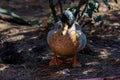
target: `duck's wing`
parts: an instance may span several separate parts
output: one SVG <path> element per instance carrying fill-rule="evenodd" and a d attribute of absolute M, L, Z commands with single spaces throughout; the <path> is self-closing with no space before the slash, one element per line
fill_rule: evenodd
<path fill-rule="evenodd" d="M 76 35 L 80 44 L 79 47 L 80 50 L 84 48 L 86 46 L 87 40 L 86 36 L 82 31 L 82 29 L 80 25 L 76 22 L 72 25 L 74 25 L 76 29 Z"/>
<path fill-rule="evenodd" d="M 59 30 L 62 26 L 62 23 L 60 21 L 58 22 L 54 25 L 54 28 L 48 32 L 47 39 L 48 45 L 49 43 L 49 41 L 52 35 L 59 31 Z"/>

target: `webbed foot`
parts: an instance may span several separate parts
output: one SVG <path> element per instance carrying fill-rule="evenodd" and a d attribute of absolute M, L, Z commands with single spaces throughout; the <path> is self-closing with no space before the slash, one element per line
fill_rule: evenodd
<path fill-rule="evenodd" d="M 63 62 L 63 61 L 59 59 L 55 56 L 56 57 L 52 57 L 54 58 L 49 62 L 49 66 L 58 65 L 62 64 Z"/>

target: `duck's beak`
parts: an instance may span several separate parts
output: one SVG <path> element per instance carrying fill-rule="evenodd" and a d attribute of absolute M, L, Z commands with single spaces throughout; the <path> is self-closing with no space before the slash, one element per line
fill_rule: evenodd
<path fill-rule="evenodd" d="M 66 24 L 63 25 L 64 27 L 62 32 L 63 36 L 66 35 L 66 34 L 68 30 L 68 25 Z"/>

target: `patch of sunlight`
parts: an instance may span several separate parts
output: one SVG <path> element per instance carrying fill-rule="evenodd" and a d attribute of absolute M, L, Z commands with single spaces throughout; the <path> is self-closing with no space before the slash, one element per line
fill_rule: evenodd
<path fill-rule="evenodd" d="M 119 5 L 114 3 L 115 2 L 111 2 L 109 3 L 113 9 L 114 10 L 118 10 L 119 9 Z"/>
<path fill-rule="evenodd" d="M 115 22 L 114 24 L 113 22 L 113 26 L 119 26 L 120 26 L 120 23 Z M 115 27 L 117 28 L 119 27 Z"/>
<path fill-rule="evenodd" d="M 120 12 L 117 13 L 120 15 Z"/>
<path fill-rule="evenodd" d="M 120 59 L 115 59 L 117 60 L 115 61 L 120 63 Z"/>
<path fill-rule="evenodd" d="M 62 77 L 65 76 L 63 77 L 68 76 L 70 75 L 70 70 L 68 69 L 65 69 L 61 70 L 51 74 L 51 76 L 55 78 L 60 77 Z"/>
<path fill-rule="evenodd" d="M 37 39 L 39 37 L 37 36 L 33 36 L 35 37 L 31 37 L 30 39 Z"/>
<path fill-rule="evenodd" d="M 51 59 L 51 56 L 47 55 L 46 55 L 41 58 L 44 60 Z"/>
<path fill-rule="evenodd" d="M 8 40 L 13 41 L 22 40 L 24 37 L 24 35 L 15 35 L 17 36 L 13 36 L 9 38 L 8 39 Z"/>
<path fill-rule="evenodd" d="M 0 23 L 0 31 L 3 31 L 11 27 L 10 26 L 9 24 L 8 24 Z"/>
<path fill-rule="evenodd" d="M 117 48 L 112 48 L 111 51 L 117 51 Z"/>
<path fill-rule="evenodd" d="M 23 26 L 22 27 L 20 30 L 21 33 L 24 33 L 33 32 L 37 30 L 35 27 L 30 27 L 32 28 L 28 27 L 30 28 Z"/>
<path fill-rule="evenodd" d="M 19 33 L 19 30 L 14 28 L 10 29 L 9 28 L 9 31 L 7 31 L 3 34 L 6 34 L 10 36 L 15 35 Z"/>
<path fill-rule="evenodd" d="M 105 49 L 103 49 L 100 53 L 100 54 L 101 55 L 97 56 L 103 59 L 107 59 L 109 55 L 111 55 L 111 53 L 110 53 Z"/>
<path fill-rule="evenodd" d="M 94 62 L 89 62 L 84 65 L 99 65 L 100 63 L 96 61 L 92 61 Z"/>
<path fill-rule="evenodd" d="M 0 71 L 2 71 L 9 67 L 8 65 L 0 64 Z"/>
<path fill-rule="evenodd" d="M 89 73 L 96 71 L 95 69 L 88 69 L 84 71 L 83 70 L 83 74 L 87 75 Z"/>
<path fill-rule="evenodd" d="M 28 51 L 32 51 L 32 48 L 29 48 Z"/>

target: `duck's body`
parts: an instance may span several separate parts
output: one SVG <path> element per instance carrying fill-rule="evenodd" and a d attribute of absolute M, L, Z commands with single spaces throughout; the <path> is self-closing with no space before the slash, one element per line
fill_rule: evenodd
<path fill-rule="evenodd" d="M 56 23 L 55 28 L 48 33 L 47 39 L 48 43 L 50 46 L 52 50 L 55 54 L 54 58 L 53 59 L 50 63 L 50 65 L 54 64 L 57 61 L 55 61 L 57 57 L 55 56 L 58 55 L 63 55 L 61 56 L 69 55 L 73 54 L 75 59 L 72 60 L 74 60 L 73 63 L 74 65 L 72 66 L 74 66 L 78 65 L 76 61 L 76 53 L 80 50 L 84 48 L 86 44 L 86 37 L 84 33 L 82 32 L 81 27 L 77 22 L 74 22 L 72 26 L 69 28 L 68 29 L 66 34 L 64 35 L 63 36 L 60 30 L 64 27 L 63 26 L 61 22 L 57 22 L 59 23 Z M 57 60 L 58 64 L 62 62 L 63 61 L 58 60 L 58 62 Z"/>

